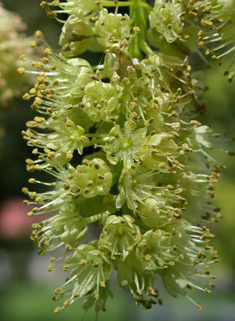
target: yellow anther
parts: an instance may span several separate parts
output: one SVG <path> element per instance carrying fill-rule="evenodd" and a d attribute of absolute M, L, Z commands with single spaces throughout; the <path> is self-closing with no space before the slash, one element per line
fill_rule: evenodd
<path fill-rule="evenodd" d="M 20 74 L 24 74 L 25 72 L 25 68 L 24 67 L 19 67 L 17 70 Z"/>

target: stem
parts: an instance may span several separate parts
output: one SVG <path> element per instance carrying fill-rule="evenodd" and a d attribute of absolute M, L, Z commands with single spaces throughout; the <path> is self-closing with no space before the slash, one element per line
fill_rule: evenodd
<path fill-rule="evenodd" d="M 126 7 L 130 6 L 129 7 L 133 5 L 133 2 L 131 1 L 122 1 L 120 2 L 119 0 L 118 4 L 118 7 Z M 117 5 L 115 2 L 107 1 L 102 1 L 101 4 L 102 6 L 107 7 L 116 7 Z"/>
<path fill-rule="evenodd" d="M 149 56 L 153 55 L 153 51 L 146 41 L 142 41 L 140 44 L 140 46 L 143 52 L 148 56 Z"/>
<path fill-rule="evenodd" d="M 84 144 L 84 148 L 87 147 L 92 146 L 96 144 L 100 144 L 104 143 L 109 140 L 109 137 L 104 137 L 106 138 L 95 139 L 97 140 L 92 140 L 87 143 Z"/>
<path fill-rule="evenodd" d="M 85 223 L 88 224 L 92 223 L 101 219 L 102 219 L 103 215 L 108 214 L 110 213 L 107 211 L 104 212 L 99 214 L 98 214 L 85 218 L 84 219 Z"/>
<path fill-rule="evenodd" d="M 96 65 L 91 67 L 93 68 L 91 69 L 96 70 L 103 70 L 104 69 L 104 65 Z"/>
<path fill-rule="evenodd" d="M 88 137 L 104 137 L 102 138 L 108 137 L 107 134 L 103 134 L 89 133 L 84 134 Z"/>
<path fill-rule="evenodd" d="M 92 27 L 92 30 L 93 36 L 98 34 L 97 33 L 97 32 L 95 27 Z"/>
<path fill-rule="evenodd" d="M 140 44 L 146 40 L 147 23 L 146 14 L 146 7 L 145 9 L 146 4 L 146 0 L 133 0 L 133 4 L 130 8 L 130 20 L 133 21 L 133 27 L 137 26 L 138 28 L 139 26 L 140 30 L 133 38 L 132 42 L 129 47 L 129 52 L 131 57 L 140 59 L 141 61 L 143 57 L 142 54 L 141 46 Z"/>

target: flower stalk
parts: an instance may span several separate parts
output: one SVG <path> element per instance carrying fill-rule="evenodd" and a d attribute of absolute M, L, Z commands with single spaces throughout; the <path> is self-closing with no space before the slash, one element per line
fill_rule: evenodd
<path fill-rule="evenodd" d="M 143 43 L 144 45 L 146 39 L 147 25 L 147 18 L 146 20 L 147 12 L 145 6 L 142 5 L 147 4 L 145 0 L 133 0 L 132 5 L 130 8 L 130 20 L 132 23 L 134 28 L 139 28 L 137 33 L 129 47 L 129 52 L 131 57 L 136 58 L 137 58 L 141 61 L 143 57 L 142 55 L 142 51 Z"/>

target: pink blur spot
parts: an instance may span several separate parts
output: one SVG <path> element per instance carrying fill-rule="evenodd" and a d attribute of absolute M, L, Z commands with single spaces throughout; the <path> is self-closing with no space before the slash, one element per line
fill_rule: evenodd
<path fill-rule="evenodd" d="M 32 217 L 28 217 L 27 214 L 34 206 L 24 204 L 23 199 L 19 198 L 14 198 L 6 200 L 2 203 L 0 209 L 0 238 L 18 238 L 22 236 L 29 235 L 31 231 L 31 225 L 35 222 L 40 221 L 40 216 Z"/>

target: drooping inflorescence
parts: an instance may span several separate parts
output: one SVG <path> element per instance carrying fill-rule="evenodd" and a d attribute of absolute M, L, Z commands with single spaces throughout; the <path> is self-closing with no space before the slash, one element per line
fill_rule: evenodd
<path fill-rule="evenodd" d="M 47 185 L 46 192 L 37 192 L 32 188 L 23 188 L 23 192 L 30 197 L 24 203 L 36 205 L 28 216 L 50 213 L 50 217 L 34 225 L 31 238 L 40 249 L 38 254 L 43 255 L 60 247 L 64 247 L 64 256 L 50 259 L 49 272 L 57 265 L 70 272 L 70 276 L 63 285 L 55 290 L 54 300 L 68 295 L 62 306 L 55 309 L 56 314 L 79 298 L 84 297 L 83 308 L 87 310 L 94 305 L 97 312 L 105 307 L 106 299 L 110 295 L 109 282 L 115 268 L 120 286 L 130 291 L 136 302 L 148 309 L 159 301 L 157 288 L 160 278 L 169 293 L 174 296 L 182 294 L 195 303 L 188 293 L 194 287 L 209 294 L 215 277 L 210 271 L 209 264 L 219 262 L 217 253 L 213 248 L 213 236 L 206 224 L 219 221 L 222 216 L 211 201 L 222 166 L 210 154 L 210 150 L 216 147 L 217 134 L 197 120 L 197 116 L 206 113 L 205 102 L 200 100 L 200 95 L 205 89 L 200 79 L 203 73 L 191 69 L 190 56 L 196 52 L 207 62 L 210 52 L 219 60 L 234 50 L 233 35 L 233 18 L 235 6 L 234 1 L 170 1 L 156 0 L 153 8 L 143 0 L 123 1 L 68 0 L 64 2 L 40 3 L 49 16 L 63 23 L 62 31 L 59 42 L 61 49 L 55 52 L 47 44 L 45 48 L 37 47 L 44 54 L 40 61 L 32 61 L 32 65 L 36 70 L 19 70 L 37 75 L 37 83 L 23 98 L 27 100 L 33 98 L 32 108 L 39 114 L 27 124 L 27 130 L 21 133 L 29 146 L 33 148 L 33 159 L 26 159 L 28 172 L 45 171 L 50 178 L 45 182 L 30 177 L 29 183 Z M 104 52 L 101 63 L 97 66 L 78 56 L 87 50 Z M 102 233 L 86 245 L 84 240 L 92 223 L 102 226 Z M 60 17 L 61 13 L 68 15 L 68 20 L 62 21 Z M 215 46 L 205 49 L 210 44 L 216 42 Z M 37 46 L 36 42 L 30 42 L 31 47 Z M 38 30 L 37 38 L 43 37 Z M 198 304 L 199 312 L 203 308 Z M 232 81 L 232 70 L 229 77 Z"/>
<path fill-rule="evenodd" d="M 27 62 L 26 55 L 35 56 L 35 51 L 27 46 L 27 44 L 31 38 L 26 36 L 23 32 L 26 28 L 26 25 L 17 13 L 6 10 L 0 1 L 0 18 L 1 22 L 0 31 L 0 113 L 5 108 L 9 107 L 9 106 L 12 101 L 13 97 L 23 95 L 25 85 L 33 84 L 34 80 L 32 76 L 28 74 L 23 77 L 19 77 L 17 70 L 18 67 L 22 67 L 20 71 L 30 67 L 30 63 Z"/>

